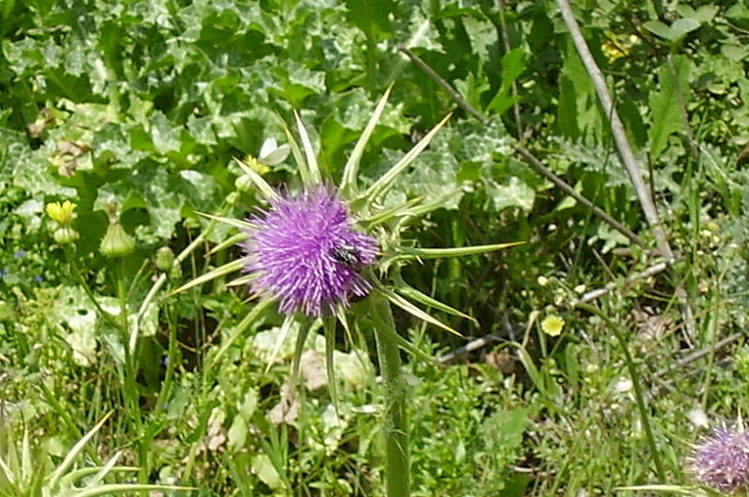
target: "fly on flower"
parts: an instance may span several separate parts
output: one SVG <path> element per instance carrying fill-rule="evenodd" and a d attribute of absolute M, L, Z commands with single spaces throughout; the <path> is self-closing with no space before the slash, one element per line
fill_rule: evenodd
<path fill-rule="evenodd" d="M 339 264 L 350 267 L 355 268 L 359 267 L 362 263 L 362 255 L 357 247 L 343 244 L 345 245 L 336 245 L 330 250 L 330 254 Z"/>

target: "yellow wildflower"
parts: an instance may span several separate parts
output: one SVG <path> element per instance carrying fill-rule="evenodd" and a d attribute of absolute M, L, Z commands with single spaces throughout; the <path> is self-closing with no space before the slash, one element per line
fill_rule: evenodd
<path fill-rule="evenodd" d="M 58 202 L 47 203 L 46 208 L 46 212 L 53 220 L 62 225 L 68 225 L 72 219 L 74 210 L 78 205 L 67 200 L 61 204 Z"/>
<path fill-rule="evenodd" d="M 262 176 L 270 172 L 271 168 L 267 165 L 259 160 L 251 156 L 246 156 L 245 162 L 257 173 Z"/>
<path fill-rule="evenodd" d="M 548 335 L 553 337 L 560 335 L 563 329 L 565 323 L 564 319 L 556 315 L 551 314 L 545 317 L 541 324 L 542 330 Z"/>

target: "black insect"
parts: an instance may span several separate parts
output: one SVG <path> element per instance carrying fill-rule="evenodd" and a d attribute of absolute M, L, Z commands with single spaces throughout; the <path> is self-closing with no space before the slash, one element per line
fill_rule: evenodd
<path fill-rule="evenodd" d="M 339 245 L 341 246 L 336 246 L 330 249 L 330 254 L 336 262 L 341 265 L 354 268 L 359 267 L 362 263 L 362 255 L 358 248 L 348 245 Z"/>

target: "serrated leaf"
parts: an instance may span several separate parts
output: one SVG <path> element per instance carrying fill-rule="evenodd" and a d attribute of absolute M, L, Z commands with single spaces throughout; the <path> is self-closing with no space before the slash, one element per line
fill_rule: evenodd
<path fill-rule="evenodd" d="M 174 188 L 176 178 L 168 173 L 165 167 L 158 167 L 152 161 L 143 161 L 129 174 L 120 181 L 99 188 L 93 209 L 106 211 L 108 204 L 113 203 L 119 205 L 121 214 L 133 208 L 144 208 L 149 212 L 150 228 L 154 235 L 162 239 L 168 239 L 172 237 L 175 231 L 175 226 L 182 220 L 181 209 L 184 204 L 185 196 Z"/>
<path fill-rule="evenodd" d="M 657 159 L 666 147 L 670 134 L 677 132 L 681 132 L 685 130 L 684 124 L 679 107 L 679 97 L 686 106 L 689 75 L 689 63 L 685 56 L 675 56 L 673 60 L 677 78 L 675 81 L 667 64 L 661 67 L 658 73 L 659 81 L 659 88 L 651 92 L 649 98 L 652 124 L 649 129 L 650 145 L 650 152 L 653 159 Z"/>
<path fill-rule="evenodd" d="M 492 200 L 493 209 L 498 212 L 506 208 L 518 207 L 528 212 L 532 209 L 536 194 L 535 190 L 519 178 L 514 176 L 509 179 L 508 184 L 498 184 L 494 181 L 487 181 L 485 185 L 486 193 Z"/>
<path fill-rule="evenodd" d="M 151 120 L 151 128 L 150 133 L 153 144 L 157 152 L 164 155 L 179 150 L 181 146 L 180 136 L 178 131 L 161 112 L 156 112 Z"/>

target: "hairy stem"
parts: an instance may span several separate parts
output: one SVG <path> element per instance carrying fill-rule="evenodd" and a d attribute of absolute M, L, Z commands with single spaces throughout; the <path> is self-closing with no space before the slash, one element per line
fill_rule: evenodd
<path fill-rule="evenodd" d="M 401 369 L 400 351 L 394 336 L 396 332 L 389 302 L 382 294 L 376 293 L 371 295 L 372 317 L 377 347 L 377 352 L 386 395 L 383 417 L 386 452 L 386 485 L 388 497 L 408 497 L 410 493 L 410 478 L 408 429 L 406 411 L 406 385 Z"/>

